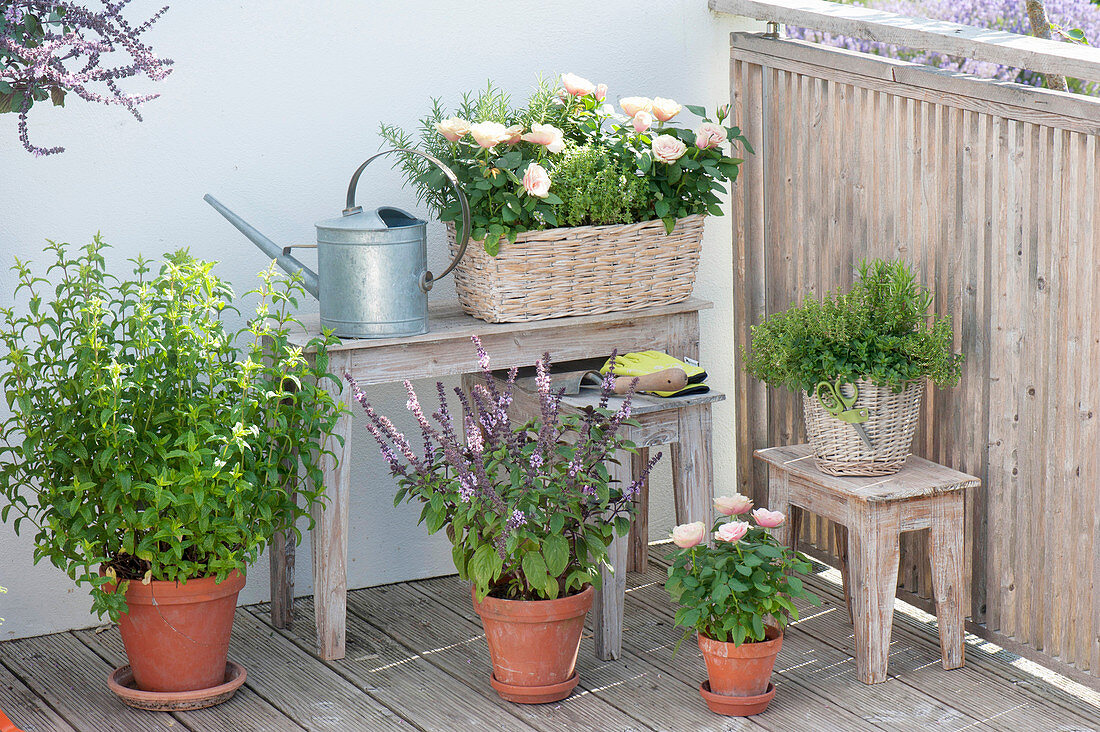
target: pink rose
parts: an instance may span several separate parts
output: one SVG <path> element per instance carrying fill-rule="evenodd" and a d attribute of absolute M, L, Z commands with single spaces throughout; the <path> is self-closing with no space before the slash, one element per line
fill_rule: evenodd
<path fill-rule="evenodd" d="M 706 525 L 701 521 L 679 525 L 674 528 L 671 534 L 671 539 L 678 547 L 686 549 L 699 545 L 704 539 L 706 532 Z"/>
<path fill-rule="evenodd" d="M 550 153 L 560 153 L 564 148 L 564 144 L 563 131 L 552 125 L 536 123 L 531 126 L 531 132 L 522 135 L 521 139 L 528 142 L 545 146 Z"/>
<path fill-rule="evenodd" d="M 673 163 L 683 156 L 687 148 L 685 144 L 680 140 L 670 135 L 658 135 L 651 144 L 653 156 L 656 160 L 667 163 Z"/>
<path fill-rule="evenodd" d="M 714 535 L 716 540 L 734 543 L 738 541 L 745 536 L 750 527 L 750 523 L 743 521 L 731 521 L 720 526 Z"/>
<path fill-rule="evenodd" d="M 658 97 L 652 100 L 652 112 L 654 117 L 661 122 L 665 122 L 679 114 L 682 109 L 681 105 L 670 99 L 666 99 Z"/>
<path fill-rule="evenodd" d="M 777 511 L 771 511 L 765 508 L 760 508 L 753 510 L 752 515 L 758 525 L 765 528 L 772 528 L 777 527 L 783 524 L 786 518 L 784 513 Z"/>
<path fill-rule="evenodd" d="M 645 97 L 628 97 L 620 100 L 620 105 L 624 111 L 628 116 L 633 117 L 640 109 L 648 112 L 652 112 L 652 100 Z"/>
<path fill-rule="evenodd" d="M 644 110 L 639 110 L 633 117 L 632 121 L 635 132 L 640 134 L 646 132 L 652 125 L 654 120 L 652 115 Z"/>
<path fill-rule="evenodd" d="M 522 180 L 524 188 L 529 195 L 544 199 L 548 194 L 551 183 L 550 177 L 545 169 L 540 165 L 536 163 L 532 163 L 527 167 Z"/>
<path fill-rule="evenodd" d="M 595 99 L 601 102 L 605 99 L 608 89 L 607 85 L 602 83 L 597 85 L 594 94 Z"/>
<path fill-rule="evenodd" d="M 713 148 L 725 143 L 727 139 L 727 133 L 724 127 L 713 123 L 703 122 L 696 132 L 696 146 L 701 149 Z"/>
<path fill-rule="evenodd" d="M 566 73 L 561 76 L 562 83 L 565 89 L 571 96 L 581 97 L 593 94 L 597 88 L 593 83 L 583 78 L 571 73 Z"/>
<path fill-rule="evenodd" d="M 470 124 L 464 119 L 456 117 L 452 117 L 436 123 L 435 127 L 438 132 L 451 142 L 456 142 L 470 131 Z"/>
<path fill-rule="evenodd" d="M 469 131 L 479 146 L 483 148 L 491 148 L 506 141 L 508 138 L 507 128 L 501 123 L 491 122 L 482 122 L 470 125 Z"/>
<path fill-rule="evenodd" d="M 726 516 L 739 515 L 747 512 L 752 508 L 753 500 L 739 493 L 732 496 L 722 496 L 714 499 L 713 505 L 716 511 L 721 514 Z"/>
<path fill-rule="evenodd" d="M 522 125 L 515 125 L 508 127 L 505 131 L 507 138 L 503 141 L 510 146 L 517 144 L 521 140 L 524 129 Z"/>

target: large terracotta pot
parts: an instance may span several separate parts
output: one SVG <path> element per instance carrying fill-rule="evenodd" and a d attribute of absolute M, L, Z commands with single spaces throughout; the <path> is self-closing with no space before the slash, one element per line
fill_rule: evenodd
<path fill-rule="evenodd" d="M 191 579 L 184 583 L 153 581 L 147 585 L 131 580 L 126 593 L 128 612 L 120 617 L 119 628 L 136 684 L 142 691 L 175 692 L 207 689 L 221 685 L 225 680 L 228 649 L 238 594 L 245 584 L 245 575 L 234 571 L 219 585 L 213 577 Z"/>
<path fill-rule="evenodd" d="M 701 688 L 702 695 L 712 710 L 722 714 L 741 716 L 756 714 L 764 711 L 774 695 L 774 687 L 770 683 L 775 661 L 782 645 L 782 633 L 778 628 L 768 627 L 765 634 L 766 640 L 758 642 L 748 642 L 738 646 L 731 642 L 717 641 L 700 634 L 698 642 L 708 670 L 708 680 Z"/>
<path fill-rule="evenodd" d="M 474 609 L 481 617 L 485 631 L 493 668 L 491 683 L 503 699 L 519 703 L 548 703 L 566 698 L 579 681 L 575 669 L 585 617 L 593 602 L 594 590 L 589 587 L 577 594 L 553 600 L 524 601 L 499 599 L 488 596 L 479 602 L 474 594 Z"/>

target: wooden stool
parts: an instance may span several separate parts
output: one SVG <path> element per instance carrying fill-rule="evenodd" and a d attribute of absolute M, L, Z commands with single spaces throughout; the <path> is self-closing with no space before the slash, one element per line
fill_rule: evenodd
<path fill-rule="evenodd" d="M 649 447 L 670 444 L 676 523 L 703 521 L 709 526 L 713 496 L 711 441 L 712 437 L 711 404 L 725 399 L 724 395 L 713 390 L 704 394 L 665 398 L 636 395 L 632 402 L 631 417 L 639 426 L 624 426 L 618 433 L 638 446 L 638 454 L 623 455 L 618 464 L 607 465 L 612 479 L 629 486 L 649 458 Z M 605 566 L 601 571 L 601 589 L 596 594 L 594 605 L 594 633 L 596 656 L 603 660 L 618 659 L 621 653 L 626 570 L 644 571 L 648 561 L 648 484 L 646 480 L 636 496 L 636 513 L 628 536 L 617 537 L 609 547 L 608 562 L 614 571 Z M 514 418 L 522 420 L 540 418 L 540 409 L 533 379 L 519 379 L 514 394 L 512 407 Z M 600 389 L 582 389 L 580 394 L 564 396 L 561 410 L 565 414 L 581 414 L 586 407 L 596 407 L 600 399 Z M 615 411 L 622 404 L 623 397 L 612 397 L 607 407 Z M 465 376 L 463 386 L 468 389 L 478 381 L 478 377 Z"/>
<path fill-rule="evenodd" d="M 790 514 L 793 509 L 804 509 L 843 525 L 847 546 L 844 552 L 842 536 L 837 533 L 845 590 L 853 619 L 858 679 L 869 684 L 886 682 L 892 618 L 899 565 L 899 533 L 928 528 L 933 590 L 938 620 L 943 668 L 950 670 L 964 665 L 964 489 L 979 487 L 980 479 L 911 455 L 903 469 L 894 475 L 878 477 L 837 477 L 817 471 L 809 444 L 756 450 L 755 456 L 769 464 L 769 508 Z M 772 531 L 781 542 L 794 545 L 793 520 Z"/>

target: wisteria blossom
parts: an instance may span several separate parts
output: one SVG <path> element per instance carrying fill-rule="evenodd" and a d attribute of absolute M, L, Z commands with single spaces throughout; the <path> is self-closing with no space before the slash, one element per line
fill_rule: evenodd
<path fill-rule="evenodd" d="M 19 137 L 25 149 L 35 155 L 49 155 L 63 152 L 63 147 L 39 147 L 30 142 L 27 131 L 27 115 L 34 103 L 52 97 L 58 104 L 67 92 L 87 101 L 125 107 L 138 121 L 142 119 L 138 106 L 160 95 L 126 93 L 119 85 L 119 80 L 142 75 L 154 81 L 163 80 L 172 70 L 173 61 L 159 57 L 140 38 L 168 9 L 164 7 L 140 24 L 133 24 L 124 17 L 123 11 L 129 0 L 102 3 L 102 10 L 94 11 L 83 5 L 68 1 L 11 0 L 0 17 L 0 95 L 7 97 L 12 111 L 19 115 Z M 30 24 L 34 31 L 27 31 L 26 18 L 37 19 Z"/>

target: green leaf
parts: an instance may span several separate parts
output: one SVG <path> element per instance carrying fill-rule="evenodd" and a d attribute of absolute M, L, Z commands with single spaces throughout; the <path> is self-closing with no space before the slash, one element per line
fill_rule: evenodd
<path fill-rule="evenodd" d="M 687 110 L 700 117 L 706 117 L 707 113 L 704 107 L 696 105 L 684 105 Z"/>
<path fill-rule="evenodd" d="M 543 589 L 546 584 L 548 577 L 548 571 L 546 562 L 540 552 L 536 551 L 528 551 L 523 557 L 521 564 L 523 573 L 529 585 L 533 588 Z"/>
<path fill-rule="evenodd" d="M 569 542 L 561 535 L 550 535 L 545 538 L 542 547 L 542 551 L 545 558 L 546 568 L 549 574 L 555 578 L 561 575 L 569 563 Z"/>

